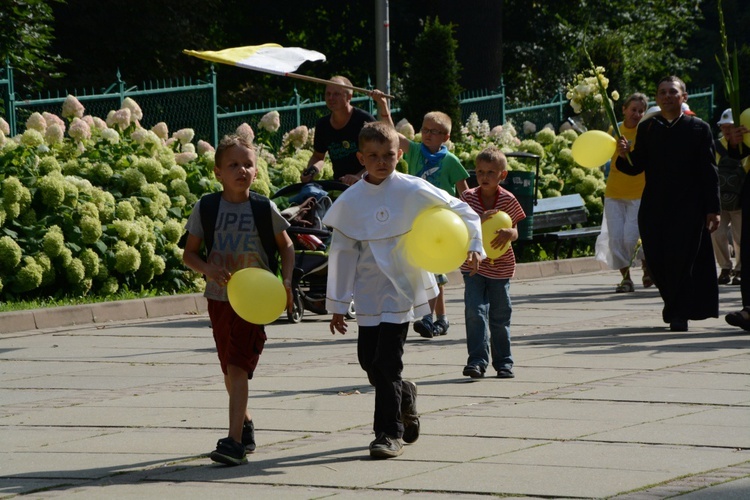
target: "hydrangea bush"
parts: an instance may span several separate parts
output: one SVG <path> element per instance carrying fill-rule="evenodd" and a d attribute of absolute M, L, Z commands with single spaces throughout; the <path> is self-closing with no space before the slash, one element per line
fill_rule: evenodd
<path fill-rule="evenodd" d="M 167 124 L 161 122 L 148 130 L 139 125 L 144 113 L 134 100 L 126 97 L 121 109 L 111 111 L 105 119 L 86 115 L 84 105 L 70 95 L 63 105 L 61 117 L 48 113 L 33 113 L 28 119 L 24 133 L 10 139 L 8 123 L 0 117 L 0 297 L 4 301 L 36 298 L 92 295 L 109 296 L 121 289 L 162 293 L 200 290 L 204 284 L 201 276 L 187 269 L 182 262 L 182 251 L 178 244 L 191 208 L 201 195 L 221 188 L 213 174 L 214 148 L 203 140 L 194 144 L 194 130 L 182 129 L 170 134 Z M 281 186 L 297 181 L 311 154 L 312 132 L 301 128 L 286 133 L 276 157 L 260 144 L 258 177 L 252 189 L 268 196 Z M 277 115 L 270 114 L 262 121 L 265 133 L 276 133 Z M 254 135 L 251 127 L 244 123 L 236 133 Z M 323 175 L 333 176 L 329 163 Z"/>
<path fill-rule="evenodd" d="M 606 130 L 609 124 L 605 114 L 605 96 L 600 90 L 599 81 L 605 93 L 609 85 L 609 79 L 604 75 L 606 70 L 601 66 L 596 66 L 592 64 L 592 68 L 575 76 L 572 82 L 567 85 L 566 97 L 569 101 L 571 107 L 576 114 L 582 115 L 588 128 Z M 610 93 L 612 101 L 618 101 L 619 93 L 615 90 Z"/>
<path fill-rule="evenodd" d="M 91 295 L 107 297 L 122 289 L 160 293 L 201 290 L 204 285 L 202 277 L 183 266 L 179 241 L 191 209 L 201 195 L 221 189 L 213 174 L 214 148 L 204 141 L 195 141 L 193 129 L 182 129 L 171 133 L 163 121 L 147 130 L 140 125 L 144 112 L 130 97 L 104 119 L 85 114 L 85 107 L 70 95 L 63 105 L 61 117 L 48 113 L 33 113 L 26 122 L 26 131 L 10 139 L 8 123 L 0 119 L 0 301 Z M 534 124 L 524 123 L 525 136 L 521 140 L 511 122 L 492 128 L 473 113 L 462 127 L 463 141 L 448 146 L 470 170 L 478 153 L 492 143 L 507 151 L 526 151 L 541 156 L 540 196 L 547 197 L 576 192 L 584 197 L 593 222 L 600 221 L 604 185 L 602 171 L 576 167 L 569 148 L 578 135 L 571 129 L 556 134 L 549 124 L 537 132 Z M 258 152 L 258 176 L 251 189 L 267 196 L 298 180 L 313 152 L 314 129 L 301 126 L 284 133 L 277 150 L 268 139 L 279 131 L 277 113 L 272 112 L 260 119 L 258 137 L 248 124 L 242 124 L 235 132 L 254 139 Z M 401 132 L 419 142 L 420 136 L 407 121 L 397 124 Z M 535 166 L 511 157 L 510 170 L 532 170 Z M 334 173 L 327 159 L 321 177 L 330 180 Z"/>
<path fill-rule="evenodd" d="M 593 224 L 600 224 L 603 208 L 602 198 L 605 186 L 603 170 L 583 168 L 576 164 L 572 156 L 571 147 L 578 135 L 566 122 L 557 134 L 550 123 L 536 133 L 536 125 L 530 122 L 524 122 L 524 139 L 520 138 L 514 125 L 510 121 L 490 129 L 487 121 L 480 122 L 476 114 L 472 113 L 466 123 L 462 128 L 463 140 L 459 143 L 448 145 L 467 169 L 474 169 L 476 155 L 489 145 L 495 145 L 505 152 L 522 151 L 540 156 L 539 196 L 546 198 L 575 193 L 581 194 L 589 212 L 589 221 Z M 509 157 L 509 170 L 524 171 L 534 171 L 537 165 L 534 161 Z"/>

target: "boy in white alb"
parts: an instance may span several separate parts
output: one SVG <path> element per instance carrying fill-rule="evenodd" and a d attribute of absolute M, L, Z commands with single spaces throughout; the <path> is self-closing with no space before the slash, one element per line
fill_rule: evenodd
<path fill-rule="evenodd" d="M 374 441 L 369 445 L 372 458 L 388 458 L 398 456 L 403 452 L 401 441 L 412 444 L 419 436 L 419 421 L 416 409 L 416 385 L 401 378 L 403 349 L 410 321 L 415 317 L 429 312 L 429 300 L 438 295 L 434 275 L 411 264 L 403 248 L 404 239 L 417 215 L 429 208 L 444 207 L 456 212 L 468 226 L 470 239 L 467 265 L 475 269 L 484 256 L 479 216 L 466 204 L 421 179 L 396 172 L 395 168 L 401 156 L 398 135 L 391 125 L 381 122 L 367 123 L 360 133 L 358 158 L 367 171 L 363 179 L 341 194 L 322 221 L 334 230 L 330 252 L 326 307 L 333 315 L 330 326 L 332 332 L 347 333 L 345 315 L 353 297 L 356 305 L 358 329 L 358 360 L 375 389 Z"/>

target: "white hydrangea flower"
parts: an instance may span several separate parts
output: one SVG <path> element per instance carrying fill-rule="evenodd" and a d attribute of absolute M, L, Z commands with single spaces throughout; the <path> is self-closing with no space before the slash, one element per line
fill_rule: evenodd
<path fill-rule="evenodd" d="M 117 130 L 110 128 L 106 128 L 101 130 L 101 134 L 104 139 L 111 144 L 117 144 L 120 140 L 120 136 Z"/>
<path fill-rule="evenodd" d="M 98 129 L 104 131 L 102 130 L 108 129 L 107 123 L 105 121 L 98 117 L 93 117 L 92 122 L 93 120 L 93 126 Z"/>
<path fill-rule="evenodd" d="M 529 121 L 525 121 L 523 124 L 523 131 L 525 135 L 530 135 L 536 132 L 537 129 L 535 124 Z"/>
<path fill-rule="evenodd" d="M 282 141 L 283 144 L 287 144 L 291 143 L 295 149 L 300 149 L 304 146 L 308 139 L 309 133 L 308 128 L 303 125 L 295 128 L 286 133 Z"/>
<path fill-rule="evenodd" d="M 254 132 L 251 126 L 246 123 L 242 123 L 235 131 L 236 135 L 245 138 L 248 142 L 252 142 L 255 136 Z"/>
<path fill-rule="evenodd" d="M 45 135 L 45 142 L 49 145 L 59 144 L 63 142 L 64 138 L 64 131 L 57 123 L 53 123 L 46 128 Z"/>
<path fill-rule="evenodd" d="M 494 127 L 490 130 L 490 132 L 489 137 L 493 139 L 498 139 L 502 136 L 503 132 L 503 127 L 502 125 L 498 125 Z"/>
<path fill-rule="evenodd" d="M 181 165 L 185 165 L 197 159 L 198 155 L 192 152 L 184 152 L 175 154 L 175 160 L 176 164 Z"/>
<path fill-rule="evenodd" d="M 74 118 L 79 118 L 83 117 L 85 109 L 84 107 L 76 97 L 71 95 L 68 95 L 65 100 L 62 107 L 62 117 L 72 120 Z"/>
<path fill-rule="evenodd" d="M 61 129 L 64 132 L 66 128 L 65 122 L 61 118 L 54 114 L 44 111 L 42 115 L 48 127 L 53 124 L 57 124 Z"/>
<path fill-rule="evenodd" d="M 143 119 L 143 114 L 142 110 L 138 104 L 130 97 L 126 97 L 123 101 L 122 108 L 126 108 L 130 110 L 132 118 L 139 120 Z"/>
<path fill-rule="evenodd" d="M 135 142 L 140 145 L 143 145 L 146 141 L 147 130 L 140 128 L 134 131 L 131 135 L 131 139 Z"/>
<path fill-rule="evenodd" d="M 150 131 L 146 131 L 145 143 L 151 145 L 157 146 L 161 146 L 164 142 L 153 130 L 148 130 Z"/>
<path fill-rule="evenodd" d="M 398 122 L 395 127 L 397 132 L 403 135 L 410 140 L 414 140 L 415 132 L 414 127 L 410 124 L 406 118 L 404 118 Z"/>
<path fill-rule="evenodd" d="M 199 140 L 197 144 L 196 151 L 196 152 L 199 156 L 203 156 L 205 153 L 215 151 L 214 147 L 210 144 L 207 142 L 203 140 Z"/>
<path fill-rule="evenodd" d="M 172 136 L 177 139 L 183 145 L 191 142 L 195 134 L 193 129 L 189 128 L 184 128 L 177 131 Z"/>
<path fill-rule="evenodd" d="M 159 138 L 166 141 L 169 137 L 169 133 L 167 125 L 165 122 L 160 122 L 155 124 L 151 129 Z"/>
<path fill-rule="evenodd" d="M 20 143 L 27 146 L 37 147 L 40 145 L 44 144 L 44 137 L 41 132 L 33 128 L 28 128 L 20 137 Z"/>
<path fill-rule="evenodd" d="M 91 131 L 89 125 L 82 119 L 75 117 L 71 123 L 68 133 L 70 137 L 79 142 L 91 138 Z"/>
<path fill-rule="evenodd" d="M 183 144 L 181 149 L 183 153 L 184 152 L 190 152 L 195 153 L 195 146 L 191 143 L 186 143 L 188 144 Z"/>
<path fill-rule="evenodd" d="M 10 134 L 10 128 L 8 123 L 4 118 L 0 117 L 0 132 L 2 132 L 5 136 L 9 136 Z"/>
<path fill-rule="evenodd" d="M 41 113 L 37 112 L 33 112 L 29 117 L 26 122 L 26 128 L 35 130 L 43 134 L 47 128 L 47 124 Z"/>
<path fill-rule="evenodd" d="M 258 125 L 258 127 L 272 133 L 276 132 L 280 127 L 280 117 L 279 112 L 275 110 L 265 114 L 261 119 Z"/>

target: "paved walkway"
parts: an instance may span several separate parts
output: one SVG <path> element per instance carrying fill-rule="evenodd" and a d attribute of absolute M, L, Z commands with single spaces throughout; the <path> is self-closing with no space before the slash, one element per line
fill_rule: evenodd
<path fill-rule="evenodd" d="M 513 336 L 516 378 L 471 380 L 461 376 L 465 355 L 461 283 L 455 280 L 447 292 L 451 328 L 448 335 L 427 341 L 412 332 L 407 341 L 404 375 L 418 383 L 423 435 L 397 459 L 373 462 L 368 455 L 374 395 L 356 361 L 356 333 L 333 337 L 328 330 L 328 317 L 308 314 L 299 326 L 279 322 L 267 328 L 269 339 L 251 387 L 250 402 L 257 428 L 258 449 L 247 465 L 231 468 L 215 465 L 206 456 L 226 430 L 227 402 L 207 320 L 194 296 L 143 301 L 137 320 L 121 321 L 131 303 L 91 307 L 87 325 L 69 326 L 80 310 L 0 314 L 0 498 L 27 494 L 33 498 L 233 498 L 396 498 L 487 498 L 491 496 L 563 498 L 750 498 L 750 336 L 725 324 L 722 318 L 691 323 L 688 333 L 672 333 L 661 323 L 658 291 L 638 287 L 634 294 L 611 294 L 618 277 L 584 259 L 523 268 L 510 290 L 514 301 Z M 722 314 L 739 305 L 739 287 L 722 286 Z M 10 323 L 30 315 L 26 328 L 11 328 Z M 105 310 L 119 321 L 106 321 Z"/>

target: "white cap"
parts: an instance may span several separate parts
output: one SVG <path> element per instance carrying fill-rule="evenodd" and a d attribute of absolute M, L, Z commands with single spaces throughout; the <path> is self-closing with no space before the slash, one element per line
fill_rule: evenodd
<path fill-rule="evenodd" d="M 653 106 L 648 109 L 639 122 L 640 123 L 652 117 L 661 113 L 661 110 L 659 106 Z"/>
<path fill-rule="evenodd" d="M 733 116 L 731 108 L 727 108 L 722 114 L 720 120 L 716 124 L 720 126 L 724 124 L 732 124 L 734 123 Z"/>

